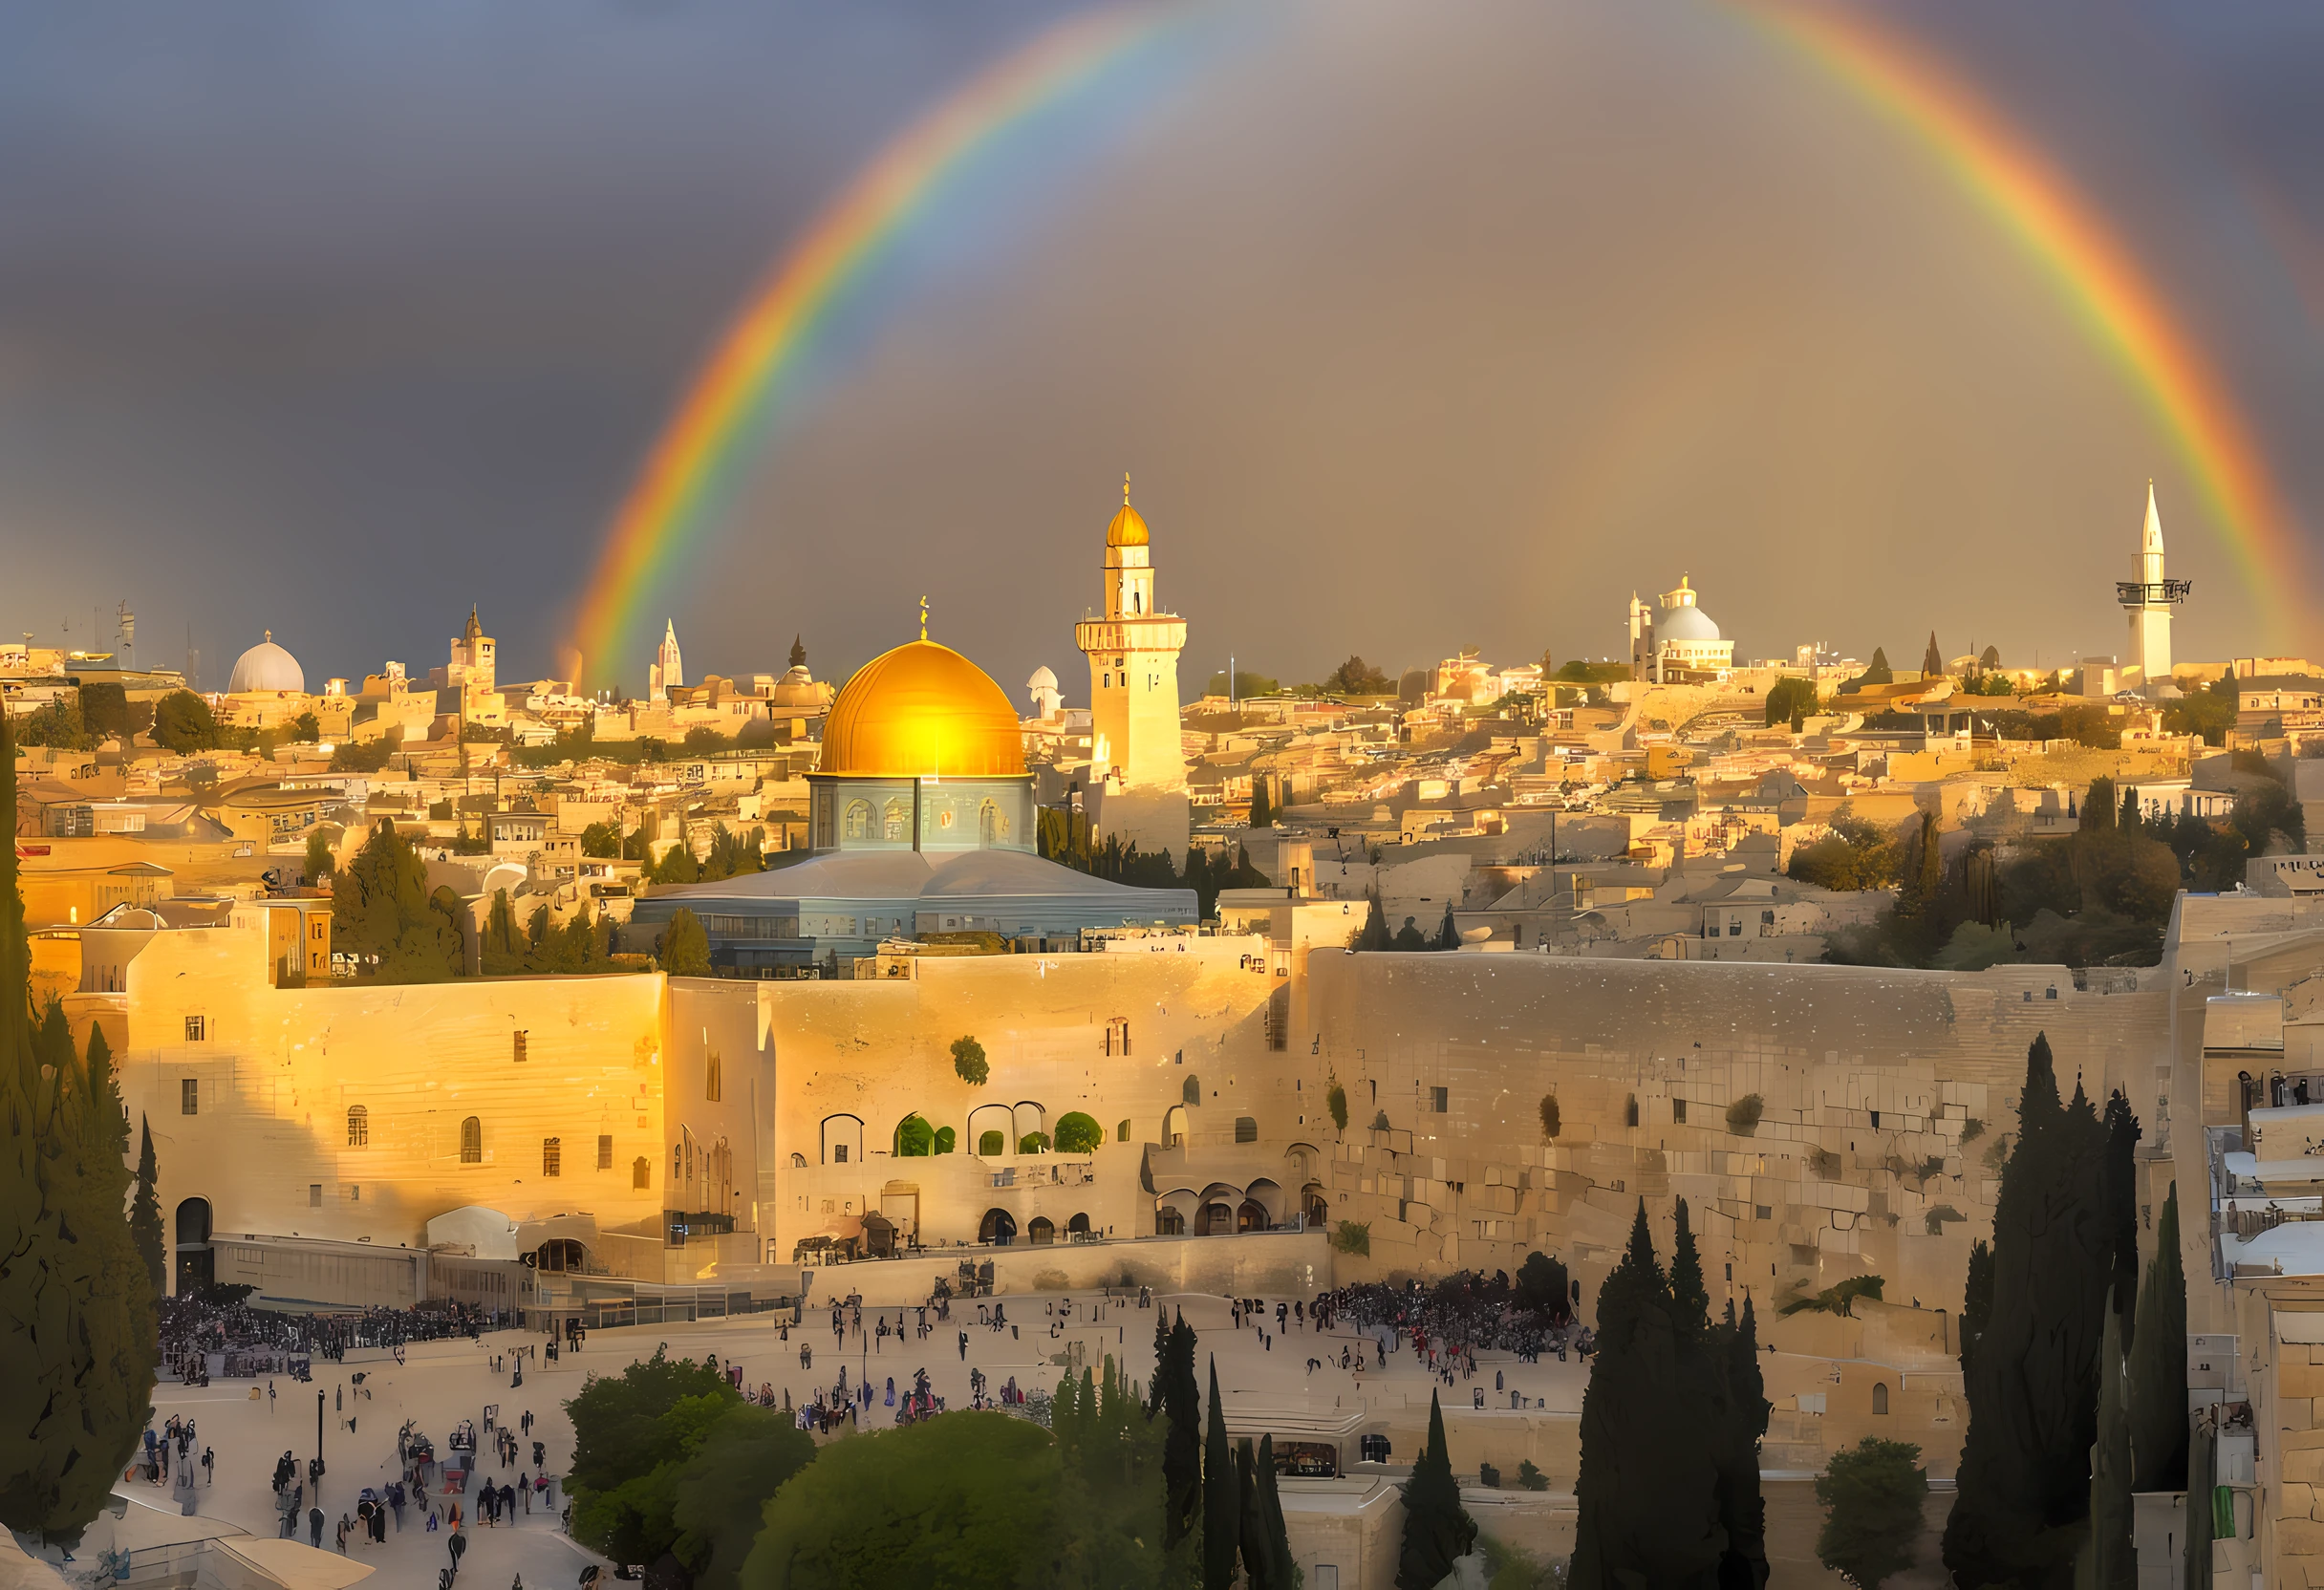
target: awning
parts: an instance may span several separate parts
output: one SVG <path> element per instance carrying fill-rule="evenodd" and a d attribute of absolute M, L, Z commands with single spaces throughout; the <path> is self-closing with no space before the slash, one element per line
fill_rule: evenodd
<path fill-rule="evenodd" d="M 518 1224 L 502 1212 L 480 1206 L 463 1206 L 427 1221 L 428 1248 L 484 1260 L 513 1260 L 518 1257 Z"/>

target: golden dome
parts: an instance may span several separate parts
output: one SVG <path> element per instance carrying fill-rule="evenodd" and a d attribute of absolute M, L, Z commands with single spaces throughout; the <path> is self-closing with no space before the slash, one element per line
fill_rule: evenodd
<path fill-rule="evenodd" d="M 1149 532 L 1146 524 L 1130 503 L 1130 480 L 1126 473 L 1124 481 L 1122 507 L 1108 526 L 1107 544 L 1109 548 L 1149 546 Z"/>
<path fill-rule="evenodd" d="M 820 771 L 828 774 L 896 777 L 931 776 L 965 778 L 1021 776 L 1026 772 L 1017 712 L 1002 689 L 965 656 L 940 644 L 921 639 L 896 647 L 863 666 L 842 689 L 826 718 Z"/>

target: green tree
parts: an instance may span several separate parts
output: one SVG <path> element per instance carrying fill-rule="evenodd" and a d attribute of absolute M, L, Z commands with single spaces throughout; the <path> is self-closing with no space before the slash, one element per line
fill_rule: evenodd
<path fill-rule="evenodd" d="M 1760 1453 L 1773 1407 L 1765 1396 L 1753 1300 L 1747 1292 L 1739 1322 L 1730 1300 L 1724 1336 L 1726 1346 L 1726 1414 L 1719 1456 L 1719 1499 L 1721 1521 L 1728 1535 L 1719 1582 L 1763 1590 L 1772 1576 L 1766 1551 L 1765 1505 L 1760 1480 Z"/>
<path fill-rule="evenodd" d="M 115 1477 L 134 1452 L 150 1408 L 156 1340 L 149 1278 L 126 1213 L 130 1181 L 125 1117 L 102 1030 L 93 1029 L 85 1059 L 75 1055 L 62 1006 L 54 1004 L 35 1031 L 30 1002 L 30 951 L 13 845 L 0 848 L 0 1525 L 72 1541 L 103 1506 Z M 0 712 L 0 809 L 15 810 L 16 759 L 12 724 Z"/>
<path fill-rule="evenodd" d="M 358 976 L 382 982 L 423 982 L 448 979 L 460 973 L 463 950 L 457 926 L 432 904 L 423 863 L 390 820 L 382 819 L 334 883 L 332 928 L 334 947 L 355 957 Z"/>
<path fill-rule="evenodd" d="M 1556 1094 L 1552 1092 L 1543 1094 L 1539 1105 L 1539 1115 L 1544 1141 L 1556 1141 L 1561 1129 L 1561 1109 Z"/>
<path fill-rule="evenodd" d="M 1440 1404 L 1433 1390 L 1427 1442 L 1402 1490 L 1405 1516 L 1396 1581 L 1399 1590 L 1431 1590 L 1452 1570 L 1453 1561 L 1473 1550 L 1478 1530 L 1460 1503 L 1458 1488 L 1449 1458 Z"/>
<path fill-rule="evenodd" d="M 622 836 L 616 825 L 600 822 L 586 825 L 579 838 L 579 846 L 584 856 L 598 859 L 618 859 L 622 850 Z"/>
<path fill-rule="evenodd" d="M 2133 1339 L 2136 1294 L 2139 1282 L 2139 1221 L 2135 1148 L 2142 1134 L 2137 1118 L 2121 1090 L 2110 1093 L 2100 1121 L 2105 1136 L 2103 1170 L 2103 1217 L 2112 1244 L 2113 1270 L 2108 1283 L 2114 1311 L 2122 1317 L 2124 1351 Z"/>
<path fill-rule="evenodd" d="M 1040 1427 L 1001 1413 L 965 1411 L 830 1446 L 776 1491 L 740 1579 L 746 1590 L 812 1585 L 827 1590 L 884 1590 L 901 1583 L 941 1585 L 950 1590 L 1005 1590 L 1044 1582 L 1060 1522 L 1060 1450 Z"/>
<path fill-rule="evenodd" d="M 1078 1590 L 1151 1590 L 1183 1586 L 1192 1579 L 1192 1547 L 1165 1548 L 1167 1493 L 1162 1474 L 1167 1422 L 1142 1406 L 1127 1377 L 1108 1355 L 1100 1372 L 1065 1376 L 1053 1399 L 1051 1424 L 1059 1457 L 1058 1538 L 1040 1568 L 1043 1583 Z"/>
<path fill-rule="evenodd" d="M 1456 951 L 1460 945 L 1460 937 L 1452 902 L 1448 900 L 1445 913 L 1437 934 L 1431 947 L 1437 951 Z"/>
<path fill-rule="evenodd" d="M 1864 686 L 1887 685 L 1894 682 L 1893 671 L 1885 656 L 1883 648 L 1876 647 L 1874 657 L 1865 671 L 1840 687 L 1844 695 Z"/>
<path fill-rule="evenodd" d="M 2210 746 L 2224 745 L 2226 734 L 2235 726 L 2238 710 L 2235 682 L 2230 677 L 2214 681 L 2200 691 L 2165 704 L 2163 725 L 2168 734 L 2200 736 Z"/>
<path fill-rule="evenodd" d="M 1786 677 L 1778 679 L 1771 688 L 1765 699 L 1765 724 L 1770 726 L 1788 722 L 1796 733 L 1801 728 L 1805 717 L 1817 713 L 1820 705 L 1815 683 L 1809 677 Z"/>
<path fill-rule="evenodd" d="M 303 867 L 309 887 L 319 888 L 335 868 L 335 859 L 328 834 L 319 827 L 309 831 Z"/>
<path fill-rule="evenodd" d="M 704 925 L 689 909 L 681 907 L 674 912 L 656 946 L 662 970 L 672 976 L 706 977 L 711 975 L 709 945 Z"/>
<path fill-rule="evenodd" d="M 964 1035 L 953 1041 L 950 1049 L 957 1076 L 972 1087 L 983 1087 L 989 1079 L 989 1067 L 984 1049 L 974 1036 Z"/>
<path fill-rule="evenodd" d="M 936 1141 L 935 1129 L 926 1118 L 915 1112 L 904 1118 L 896 1128 L 894 1152 L 897 1157 L 928 1157 L 933 1154 Z"/>
<path fill-rule="evenodd" d="M 321 736 L 319 720 L 312 712 L 302 712 L 293 719 L 288 726 L 289 737 L 293 742 L 312 744 L 319 742 Z"/>
<path fill-rule="evenodd" d="M 2085 832 L 2115 827 L 2118 821 L 2119 806 L 2115 780 L 2102 775 L 2094 780 L 2086 791 L 2079 811 L 2079 828 Z"/>
<path fill-rule="evenodd" d="M 956 1150 L 957 1135 L 955 1128 L 947 1126 L 936 1129 L 933 1142 L 933 1153 L 936 1155 L 950 1154 Z"/>
<path fill-rule="evenodd" d="M 1080 1111 L 1071 1111 L 1061 1117 L 1057 1124 L 1054 1139 L 1057 1151 L 1062 1154 L 1078 1154 L 1091 1152 L 1104 1141 L 1103 1128 L 1094 1117 Z"/>
<path fill-rule="evenodd" d="M 1942 677 L 1946 672 L 1945 663 L 1932 630 L 1927 641 L 1922 667 L 1923 677 L 1932 679 Z"/>
<path fill-rule="evenodd" d="M 1570 1276 L 1565 1266 L 1554 1257 L 1533 1251 L 1519 1267 L 1515 1285 L 1520 1303 L 1545 1319 L 1553 1321 L 1564 1320 L 1571 1312 Z"/>
<path fill-rule="evenodd" d="M 24 720 L 21 739 L 23 744 L 61 750 L 84 750 L 90 747 L 91 740 L 77 704 L 61 696 L 34 709 Z"/>
<path fill-rule="evenodd" d="M 1991 1247 L 1985 1239 L 1973 1242 L 1969 1257 L 1961 1321 L 1961 1342 L 1959 1357 L 1966 1380 L 1970 1373 L 1976 1347 L 1990 1322 L 1993 1292 L 1993 1267 Z"/>
<path fill-rule="evenodd" d="M 1200 1392 L 1194 1370 L 1196 1334 L 1177 1312 L 1165 1332 L 1157 1310 L 1157 1361 L 1152 1407 L 1162 1418 L 1165 1429 L 1161 1471 L 1165 1502 L 1164 1548 L 1173 1550 L 1194 1537 L 1200 1520 L 1203 1498 Z"/>
<path fill-rule="evenodd" d="M 2096 1438 L 2091 1451 L 2088 1497 L 2090 1531 L 2080 1550 L 2075 1583 L 2092 1590 L 2135 1590 L 2138 1579 L 2133 1525 L 2131 1432 L 2127 1407 L 2127 1367 L 2122 1357 L 2121 1314 L 2109 1306 L 2103 1320 Z"/>
<path fill-rule="evenodd" d="M 664 852 L 660 861 L 653 866 L 651 881 L 660 885 L 686 885 L 702 881 L 702 870 L 688 842 L 682 836 Z"/>
<path fill-rule="evenodd" d="M 2038 1035 L 2030 1047 L 2017 1146 L 2004 1169 L 1994 1215 L 1991 1303 L 1965 1381 L 1972 1417 L 1960 1464 L 1957 1499 L 1945 1535 L 1945 1561 L 1963 1590 L 1992 1584 L 2066 1590 L 2087 1518 L 2091 1447 L 2096 1439 L 2100 1350 L 2116 1246 L 2104 1213 L 2106 1131 L 2078 1085 L 2071 1105 L 2060 1104 L 2047 1035 Z"/>
<path fill-rule="evenodd" d="M 1876 1590 L 1885 1579 L 1911 1567 L 1925 1526 L 1924 1504 L 1929 1489 L 1926 1471 L 1918 1466 L 1920 1449 L 1913 1444 L 1865 1437 L 1856 1447 L 1833 1453 L 1824 1475 L 1816 1480 L 1816 1494 L 1827 1513 L 1817 1541 L 1818 1560 L 1862 1590 Z"/>
<path fill-rule="evenodd" d="M 1201 1578 L 1202 1590 L 1233 1590 L 1241 1540 L 1239 1488 L 1223 1419 L 1223 1410 L 1214 1357 L 1211 1361 L 1203 1452 Z"/>
<path fill-rule="evenodd" d="M 681 740 L 680 747 L 687 756 L 707 757 L 731 749 L 731 743 L 726 736 L 716 729 L 705 725 L 698 725 L 688 730 Z"/>
<path fill-rule="evenodd" d="M 617 1376 L 592 1376 L 568 1407 L 574 1431 L 575 1450 L 568 1486 L 573 1504 L 572 1535 L 584 1544 L 620 1562 L 651 1562 L 677 1543 L 678 1474 L 727 1411 L 740 1406 L 740 1397 L 718 1370 L 690 1359 L 671 1360 L 658 1348 L 652 1358 L 630 1364 Z"/>
<path fill-rule="evenodd" d="M 480 946 L 480 972 L 485 977 L 506 977 L 517 975 L 526 969 L 528 943 L 517 928 L 509 896 L 504 888 L 494 892 L 483 930 Z"/>
<path fill-rule="evenodd" d="M 2186 1305 L 2175 1181 L 2156 1225 L 2156 1257 L 2148 1266 L 2137 1307 L 2130 1357 L 2129 1411 L 2136 1491 L 2165 1491 L 2185 1489 L 2189 1434 L 2184 1390 L 2186 1356 Z"/>
<path fill-rule="evenodd" d="M 156 703 L 152 733 L 156 745 L 180 755 L 217 747 L 220 730 L 206 702 L 190 691 L 181 690 L 163 697 Z"/>
<path fill-rule="evenodd" d="M 677 1531 L 672 1550 L 692 1571 L 695 1590 L 740 1590 L 742 1571 L 764 1521 L 765 1508 L 785 1481 L 808 1466 L 817 1455 L 813 1438 L 784 1412 L 745 1405 L 728 1407 L 707 1429 L 696 1450 L 676 1472 L 671 1520 Z"/>
<path fill-rule="evenodd" d="M 1258 1531 L 1262 1542 L 1266 1567 L 1264 1576 L 1253 1575 L 1253 1590 L 1297 1590 L 1302 1577 L 1287 1536 L 1287 1528 L 1280 1502 L 1271 1434 L 1261 1434 L 1256 1458 L 1257 1483 L 1256 1508 Z"/>
<path fill-rule="evenodd" d="M 83 683 L 77 693 L 80 717 L 92 741 L 127 740 L 135 732 L 139 715 L 128 700 L 123 685 L 112 682 Z"/>
<path fill-rule="evenodd" d="M 158 1298 L 167 1291 L 167 1273 L 165 1234 L 157 1194 L 158 1171 L 149 1122 L 140 1117 L 141 1140 L 135 1178 L 135 1191 L 130 1213 L 130 1227 L 134 1244 L 146 1270 L 152 1295 Z"/>
<path fill-rule="evenodd" d="M 1698 1335 L 1710 1329 L 1709 1300 L 1703 1268 L 1691 1232 L 1689 1206 L 1684 1196 L 1674 1200 L 1674 1238 L 1673 1258 L 1669 1276 L 1673 1321 L 1684 1334 Z"/>
<path fill-rule="evenodd" d="M 1334 1075 L 1329 1079 L 1326 1090 L 1326 1107 L 1337 1130 L 1345 1132 L 1348 1119 L 1347 1094 L 1345 1087 Z"/>
<path fill-rule="evenodd" d="M 1347 695 L 1386 695 L 1395 693 L 1395 681 L 1380 670 L 1367 663 L 1359 654 L 1352 655 L 1326 677 L 1322 687 L 1327 692 Z"/>

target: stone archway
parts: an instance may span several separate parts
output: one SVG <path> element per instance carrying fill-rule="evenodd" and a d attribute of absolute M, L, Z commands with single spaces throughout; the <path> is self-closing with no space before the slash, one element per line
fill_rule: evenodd
<path fill-rule="evenodd" d="M 1267 1231 L 1269 1224 L 1267 1212 L 1256 1198 L 1245 1198 L 1235 1213 L 1235 1233 L 1239 1234 Z"/>
<path fill-rule="evenodd" d="M 1055 1240 L 1055 1224 L 1045 1216 L 1036 1216 L 1029 1223 L 1026 1229 L 1028 1242 L 1033 1245 L 1052 1245 Z"/>
<path fill-rule="evenodd" d="M 1004 1247 L 1013 1244 L 1018 1229 L 1016 1219 L 1008 1211 L 999 1208 L 988 1209 L 979 1228 L 979 1242 Z"/>
<path fill-rule="evenodd" d="M 174 1263 L 175 1291 L 182 1296 L 214 1281 L 214 1252 L 211 1247 L 212 1213 L 208 1199 L 197 1197 L 183 1200 L 177 1206 L 174 1218 Z"/>

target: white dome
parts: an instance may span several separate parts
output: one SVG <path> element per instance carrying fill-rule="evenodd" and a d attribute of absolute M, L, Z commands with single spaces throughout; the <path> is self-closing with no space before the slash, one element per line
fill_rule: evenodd
<path fill-rule="evenodd" d="M 1028 680 L 1026 688 L 1030 691 L 1056 691 L 1059 687 L 1058 677 L 1050 668 L 1045 665 L 1038 668 Z"/>
<path fill-rule="evenodd" d="M 231 673 L 227 686 L 227 694 L 288 692 L 304 695 L 306 690 L 303 672 L 298 662 L 288 651 L 272 642 L 269 630 L 265 640 L 242 654 Z"/>
<path fill-rule="evenodd" d="M 1717 641 L 1724 638 L 1718 627 L 1698 606 L 1688 605 L 1667 610 L 1656 621 L 1654 634 L 1656 642 L 1674 641 L 1697 642 Z"/>

